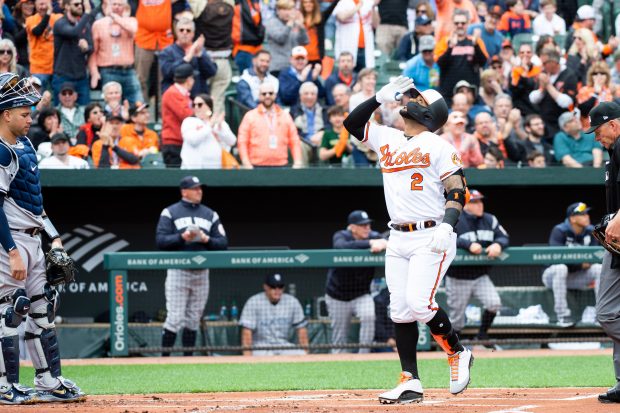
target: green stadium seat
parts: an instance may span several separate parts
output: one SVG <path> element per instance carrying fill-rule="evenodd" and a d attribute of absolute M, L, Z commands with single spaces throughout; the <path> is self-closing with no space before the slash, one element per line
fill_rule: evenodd
<path fill-rule="evenodd" d="M 158 152 L 158 153 L 146 155 L 142 160 L 141 163 L 142 168 L 147 169 L 162 169 L 166 167 L 164 163 L 162 154 Z"/>
<path fill-rule="evenodd" d="M 533 45 L 534 46 L 537 41 L 539 36 L 531 34 L 532 33 L 522 33 L 515 35 L 511 40 L 511 42 L 515 51 L 515 55 L 517 53 L 519 48 L 522 43 L 528 43 Z"/>

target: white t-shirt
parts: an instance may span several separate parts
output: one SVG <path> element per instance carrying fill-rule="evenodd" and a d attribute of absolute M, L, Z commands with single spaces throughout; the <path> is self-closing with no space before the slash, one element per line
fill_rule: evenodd
<path fill-rule="evenodd" d="M 551 22 L 549 22 L 542 12 L 533 20 L 532 24 L 533 34 L 540 36 L 545 35 L 549 35 L 553 36 L 557 34 L 566 34 L 566 25 L 565 20 L 556 14 L 553 15 Z M 564 44 L 559 46 L 563 48 Z"/>
<path fill-rule="evenodd" d="M 458 152 L 455 147 L 432 132 L 423 132 L 412 138 L 408 139 L 401 130 L 369 123 L 366 123 L 364 143 L 377 153 L 383 177 L 386 205 L 392 223 L 400 224 L 431 220 L 442 222 L 445 210 L 444 186 L 442 180 L 461 169 L 462 163 Z"/>
<path fill-rule="evenodd" d="M 53 155 L 42 160 L 39 164 L 39 169 L 89 169 L 88 163 L 84 160 L 74 156 L 68 155 L 67 158 L 67 163 L 62 162 L 60 159 Z"/>

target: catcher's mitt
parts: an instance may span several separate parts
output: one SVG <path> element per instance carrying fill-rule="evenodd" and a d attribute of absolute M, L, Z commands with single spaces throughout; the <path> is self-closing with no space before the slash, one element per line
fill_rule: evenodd
<path fill-rule="evenodd" d="M 60 248 L 52 248 L 46 255 L 46 270 L 47 280 L 50 285 L 54 286 L 74 281 L 77 271 L 72 258 L 68 255 L 64 249 Z"/>
<path fill-rule="evenodd" d="M 596 225 L 592 233 L 592 234 L 605 249 L 610 252 L 616 254 L 620 255 L 620 240 L 614 240 L 611 242 L 606 241 L 605 236 L 605 232 L 608 224 L 610 220 L 614 218 L 615 214 L 609 214 L 604 216 L 600 223 Z"/>

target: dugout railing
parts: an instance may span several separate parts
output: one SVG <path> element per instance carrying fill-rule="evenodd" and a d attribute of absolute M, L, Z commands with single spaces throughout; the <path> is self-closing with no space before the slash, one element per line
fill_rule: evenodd
<path fill-rule="evenodd" d="M 231 270 L 245 269 L 252 270 L 285 268 L 294 269 L 341 267 L 383 267 L 385 262 L 384 254 L 372 254 L 368 251 L 352 250 L 267 250 L 263 251 L 174 252 L 128 252 L 106 253 L 104 257 L 104 267 L 109 273 L 110 335 L 110 355 L 115 356 L 161 352 L 161 348 L 144 346 L 130 349 L 129 338 L 132 334 L 129 329 L 128 297 L 127 284 L 130 272 L 135 270 L 152 271 L 172 268 L 193 269 L 205 268 Z M 514 247 L 506 249 L 497 259 L 490 260 L 483 256 L 475 256 L 459 250 L 452 266 L 490 265 L 506 268 L 513 266 L 539 266 L 561 263 L 565 264 L 600 263 L 605 252 L 601 247 Z M 506 326 L 496 322 L 491 331 L 494 343 L 514 344 L 525 341 L 543 343 L 555 341 L 583 341 L 586 335 L 590 341 L 607 341 L 601 329 L 595 323 L 578 329 L 554 329 L 550 324 Z M 221 346 L 213 345 L 192 348 L 203 352 L 244 350 L 237 344 Z M 544 292 L 544 288 L 525 285 L 510 286 L 515 292 L 514 300 L 521 300 L 518 292 Z M 310 345 L 310 350 L 325 350 L 334 346 L 326 343 Z M 328 320 L 312 320 L 316 328 L 324 328 Z M 421 340 L 430 346 L 428 332 L 422 331 Z M 218 325 L 234 328 L 238 327 L 234 321 Z M 466 336 L 476 329 L 469 326 L 462 331 Z M 348 344 L 341 347 L 360 348 L 360 344 Z M 385 343 L 378 343 L 367 347 L 384 347 Z"/>

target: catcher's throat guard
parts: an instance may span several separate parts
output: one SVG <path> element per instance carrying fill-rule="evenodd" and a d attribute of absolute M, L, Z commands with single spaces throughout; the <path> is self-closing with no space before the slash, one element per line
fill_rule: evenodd
<path fill-rule="evenodd" d="M 593 229 L 592 234 L 605 249 L 611 253 L 620 255 L 620 240 L 613 240 L 610 242 L 607 241 L 605 235 L 606 229 L 610 221 L 615 217 L 615 213 L 613 214 L 609 214 L 603 217 L 603 218 L 599 224 L 595 226 L 594 231 Z"/>
<path fill-rule="evenodd" d="M 74 281 L 77 274 L 77 270 L 74 263 L 73 259 L 68 255 L 64 249 L 60 248 L 52 248 L 46 255 L 46 277 L 49 284 L 53 286 L 68 283 Z"/>

